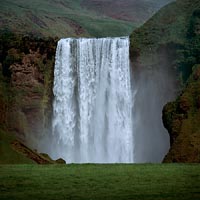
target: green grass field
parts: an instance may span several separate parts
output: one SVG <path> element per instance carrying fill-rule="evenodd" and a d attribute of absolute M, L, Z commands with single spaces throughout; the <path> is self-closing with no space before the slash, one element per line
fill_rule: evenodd
<path fill-rule="evenodd" d="M 0 165 L 0 199 L 30 199 L 50 199 L 54 200 L 59 199 L 80 200 L 97 200 L 101 199 L 108 200 L 116 199 L 147 200 L 156 200 L 154 199 L 163 200 L 196 200 L 200 199 L 200 164 L 147 164 L 125 165 L 121 164 L 111 165 L 96 165 L 92 164 L 78 165 L 70 164 L 72 165 Z"/>

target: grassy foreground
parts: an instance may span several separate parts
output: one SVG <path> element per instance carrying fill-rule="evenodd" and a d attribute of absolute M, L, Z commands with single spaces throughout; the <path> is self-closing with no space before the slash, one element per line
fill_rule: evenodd
<path fill-rule="evenodd" d="M 174 199 L 181 200 L 195 200 L 200 199 L 200 164 L 164 164 L 124 165 L 120 164 L 112 165 L 92 165 L 94 164 L 76 165 L 0 165 L 0 200 L 7 199 L 53 199 L 51 200 L 62 199 L 77 200 L 75 199 L 92 200 L 106 199 L 110 200 L 115 199 L 153 200 L 157 199 L 162 200 L 170 200 Z"/>

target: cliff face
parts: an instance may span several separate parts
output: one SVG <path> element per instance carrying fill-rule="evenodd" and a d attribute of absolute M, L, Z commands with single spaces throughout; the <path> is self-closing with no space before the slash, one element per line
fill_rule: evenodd
<path fill-rule="evenodd" d="M 163 121 L 165 126 L 170 133 L 171 143 L 171 148 L 167 156 L 165 157 L 164 162 L 200 162 L 200 63 L 200 13 L 200 9 L 196 9 L 193 13 L 190 19 L 189 27 L 187 33 L 187 39 L 179 55 L 180 58 L 178 63 L 182 70 L 183 81 L 186 81 L 183 91 L 177 99 L 173 102 L 169 103 L 164 107 L 163 114 Z"/>
<path fill-rule="evenodd" d="M 189 0 L 179 0 L 168 5 L 162 9 L 142 27 L 135 31 L 131 36 L 131 48 L 130 50 L 133 67 L 142 71 L 140 76 L 145 76 L 145 71 L 150 71 L 151 81 L 155 83 L 155 89 L 157 90 L 163 82 L 162 78 L 167 80 L 164 84 L 167 88 L 163 87 L 162 90 L 166 92 L 165 101 L 167 96 L 172 94 L 171 90 L 168 86 L 172 84 L 172 89 L 179 89 L 182 87 L 183 92 L 180 95 L 175 101 L 167 104 L 163 111 L 163 122 L 169 133 L 170 137 L 170 149 L 163 162 L 199 162 L 200 135 L 199 132 L 200 128 L 199 117 L 199 97 L 200 93 L 199 88 L 199 80 L 200 46 L 200 2 L 197 0 L 193 1 Z M 157 73 L 157 71 L 160 71 L 160 79 L 155 79 L 153 75 Z M 160 97 L 158 94 L 157 96 L 158 100 Z M 146 81 L 150 80 L 142 78 Z"/>
<path fill-rule="evenodd" d="M 189 79 L 187 84 L 181 95 L 177 99 L 176 101 L 168 103 L 163 110 L 163 121 L 165 126 L 169 132 L 171 140 L 171 147 L 169 153 L 165 156 L 164 162 L 200 162 L 200 65 L 196 65 L 193 69 L 193 73 Z"/>
<path fill-rule="evenodd" d="M 187 34 L 187 40 L 185 44 L 180 53 L 181 59 L 179 60 L 179 64 L 182 69 L 183 75 L 183 79 L 186 83 L 182 93 L 176 100 L 177 101 L 169 103 L 164 107 L 163 114 L 163 121 L 165 126 L 168 130 L 170 134 L 171 140 L 171 148 L 167 156 L 165 157 L 164 162 L 200 162 L 200 123 L 200 111 L 199 107 L 200 93 L 200 65 L 197 63 L 200 63 L 200 10 L 195 10 L 191 18 L 190 23 Z M 192 67 L 193 63 L 195 65 Z"/>
<path fill-rule="evenodd" d="M 2 53 L 0 79 L 1 84 L 0 97 L 0 123 L 3 128 L 16 133 L 21 139 L 31 146 L 37 147 L 35 140 L 39 140 L 40 137 L 48 131 L 51 121 L 51 112 L 52 90 L 53 77 L 54 59 L 56 43 L 53 39 L 48 39 L 48 40 L 26 37 L 17 36 L 7 33 L 1 36 Z"/>

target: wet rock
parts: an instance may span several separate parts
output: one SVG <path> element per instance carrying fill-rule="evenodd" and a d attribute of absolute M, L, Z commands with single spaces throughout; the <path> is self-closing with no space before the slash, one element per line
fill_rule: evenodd
<path fill-rule="evenodd" d="M 61 158 L 60 158 L 55 161 L 55 162 L 59 164 L 66 164 L 66 161 Z"/>

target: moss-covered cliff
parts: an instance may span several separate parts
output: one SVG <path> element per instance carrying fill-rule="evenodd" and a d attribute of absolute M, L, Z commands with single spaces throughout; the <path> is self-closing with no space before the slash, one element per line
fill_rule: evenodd
<path fill-rule="evenodd" d="M 176 72 L 176 78 L 172 80 L 169 79 L 167 84 L 177 80 L 175 87 L 179 89 L 183 90 L 177 100 L 166 105 L 163 111 L 163 121 L 165 126 L 169 132 L 171 147 L 167 155 L 164 160 L 166 162 L 200 162 L 199 154 L 200 150 L 200 136 L 199 132 L 200 128 L 200 123 L 199 97 L 200 93 L 199 86 L 200 40 L 200 0 L 177 0 L 162 9 L 145 24 L 131 35 L 131 50 L 130 48 L 131 57 L 134 68 L 139 69 L 152 71 L 152 75 L 156 70 L 161 70 L 163 79 L 166 79 L 166 70 L 162 71 L 164 67 L 167 71 L 172 70 L 175 75 Z M 171 90 L 165 91 L 170 94 Z M 161 80 L 157 84 L 161 84 Z"/>
<path fill-rule="evenodd" d="M 163 121 L 165 126 L 168 130 L 170 135 L 171 141 L 171 148 L 164 160 L 164 162 L 200 162 L 200 64 L 193 66 L 193 72 L 188 81 L 183 91 L 179 97 L 173 102 L 168 103 L 163 110 Z"/>
<path fill-rule="evenodd" d="M 51 121 L 52 89 L 53 78 L 54 60 L 56 44 L 56 41 L 52 39 L 46 39 L 36 38 L 29 36 L 19 36 L 9 32 L 5 32 L 0 35 L 1 46 L 0 75 L 0 124 L 0 128 L 11 131 L 16 133 L 19 138 L 31 146 L 37 147 L 35 140 L 39 140 L 45 132 L 49 131 Z"/>
<path fill-rule="evenodd" d="M 175 102 L 169 103 L 164 107 L 163 114 L 163 121 L 165 126 L 168 130 L 170 134 L 171 140 L 171 147 L 169 154 L 165 157 L 164 162 L 200 162 L 200 104 L 200 40 L 200 9 L 196 9 L 191 16 L 190 21 L 189 27 L 187 31 L 187 36 L 186 41 L 183 47 L 179 52 L 178 61 L 178 65 L 180 66 L 182 73 L 183 81 L 186 81 L 185 86 L 181 95 L 177 98 Z"/>

